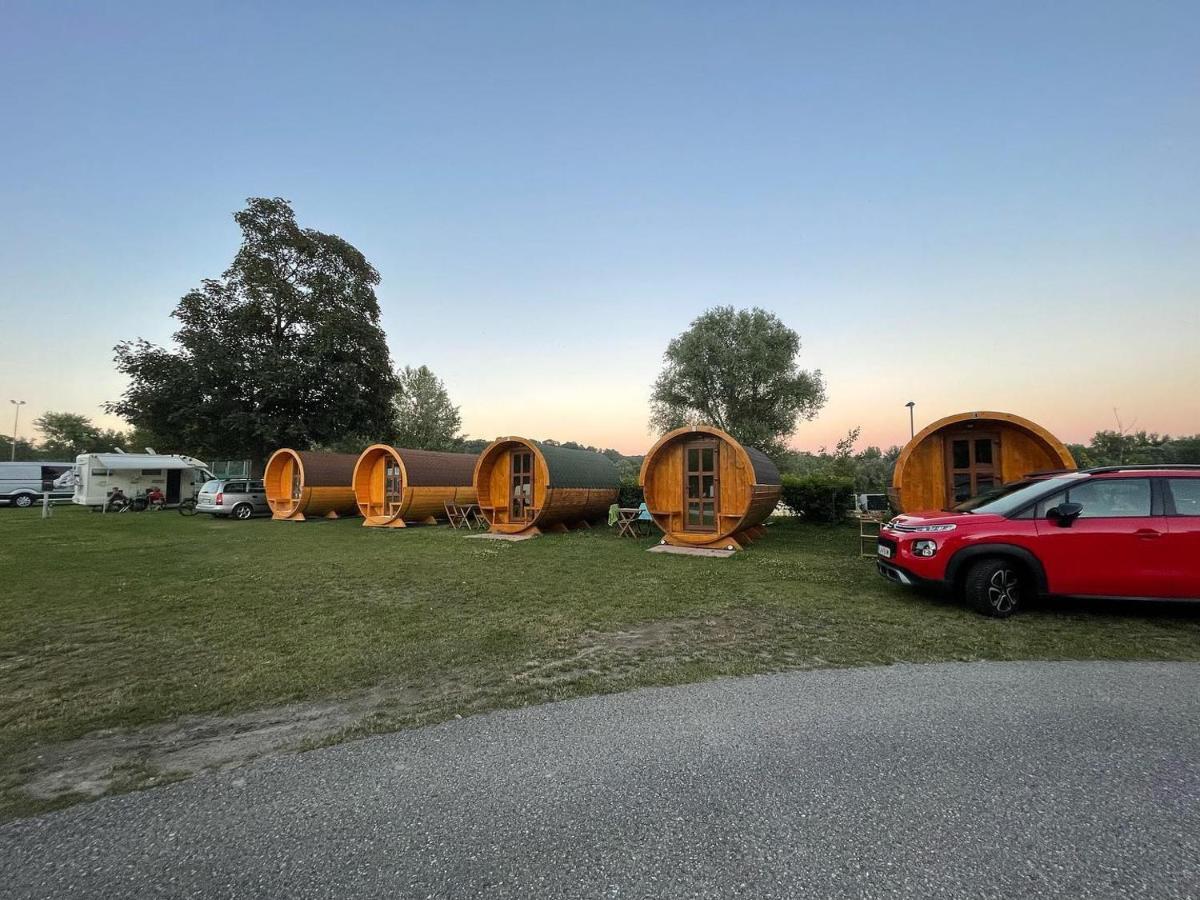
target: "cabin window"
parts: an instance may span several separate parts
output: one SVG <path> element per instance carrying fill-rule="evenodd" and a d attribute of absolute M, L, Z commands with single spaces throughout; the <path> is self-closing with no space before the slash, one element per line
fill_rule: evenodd
<path fill-rule="evenodd" d="M 685 462 L 684 483 L 684 530 L 701 531 L 716 531 L 719 496 L 719 447 L 714 441 L 688 443 L 684 449 Z"/>
<path fill-rule="evenodd" d="M 301 500 L 302 494 L 302 484 L 300 467 L 293 463 L 291 475 L 291 499 L 297 501 Z"/>
<path fill-rule="evenodd" d="M 511 516 L 514 521 L 525 521 L 528 517 L 533 506 L 533 454 L 529 451 L 514 451 L 511 455 Z"/>
<path fill-rule="evenodd" d="M 946 438 L 947 487 L 950 507 L 998 487 L 1003 482 L 996 464 L 999 457 L 999 435 L 968 432 L 948 434 Z"/>

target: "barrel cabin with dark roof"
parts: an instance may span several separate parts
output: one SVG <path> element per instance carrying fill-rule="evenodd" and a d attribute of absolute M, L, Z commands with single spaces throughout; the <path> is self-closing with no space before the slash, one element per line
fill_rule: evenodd
<path fill-rule="evenodd" d="M 763 525 L 780 501 L 781 480 L 777 467 L 763 451 L 743 445 L 723 430 L 709 426 L 688 426 L 665 434 L 646 455 L 639 475 L 649 512 L 664 535 L 664 542 L 675 546 L 717 549 L 740 549 L 764 533 Z"/>
<path fill-rule="evenodd" d="M 534 534 L 546 531 L 561 531 L 601 521 L 618 496 L 619 478 L 615 465 L 604 455 L 592 451 L 562 447 L 515 436 L 497 439 L 481 453 L 476 464 L 473 479 L 479 505 L 495 534 Z"/>

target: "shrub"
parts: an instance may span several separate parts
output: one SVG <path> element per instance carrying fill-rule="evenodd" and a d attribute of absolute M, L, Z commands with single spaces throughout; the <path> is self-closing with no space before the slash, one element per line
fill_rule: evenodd
<path fill-rule="evenodd" d="M 814 475 L 804 476 L 785 475 L 782 479 L 782 491 L 781 502 L 797 516 L 809 522 L 830 523 L 840 521 L 853 504 L 853 479 L 847 477 Z"/>
<path fill-rule="evenodd" d="M 637 475 L 626 475 L 621 478 L 618 498 L 617 502 L 619 506 L 626 508 L 638 507 L 644 500 L 644 493 L 638 482 Z"/>

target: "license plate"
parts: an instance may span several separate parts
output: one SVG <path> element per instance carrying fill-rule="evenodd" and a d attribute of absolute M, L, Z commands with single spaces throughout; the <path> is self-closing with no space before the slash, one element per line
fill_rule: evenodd
<path fill-rule="evenodd" d="M 892 555 L 892 550 L 887 546 L 880 543 L 877 547 L 877 552 L 879 556 L 890 559 Z"/>

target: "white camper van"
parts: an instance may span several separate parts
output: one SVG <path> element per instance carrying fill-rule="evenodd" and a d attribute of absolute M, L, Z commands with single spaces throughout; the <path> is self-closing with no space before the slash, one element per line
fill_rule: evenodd
<path fill-rule="evenodd" d="M 213 477 L 206 463 L 188 456 L 160 454 L 95 453 L 78 455 L 75 466 L 75 491 L 72 502 L 81 506 L 103 507 L 114 490 L 118 488 L 130 499 L 145 495 L 152 487 L 158 487 L 166 497 L 166 505 L 174 506 L 184 499 L 193 498 L 202 484 Z"/>
<path fill-rule="evenodd" d="M 63 475 L 72 471 L 72 463 L 37 460 L 25 462 L 0 462 L 0 502 L 24 508 L 40 501 L 44 493 L 49 493 L 52 500 L 64 500 L 73 498 L 70 486 L 63 484 Z"/>

